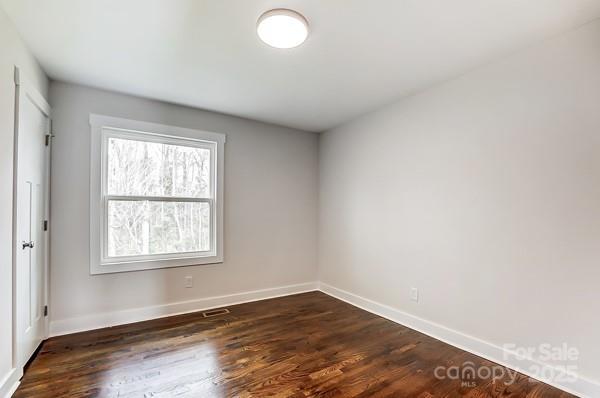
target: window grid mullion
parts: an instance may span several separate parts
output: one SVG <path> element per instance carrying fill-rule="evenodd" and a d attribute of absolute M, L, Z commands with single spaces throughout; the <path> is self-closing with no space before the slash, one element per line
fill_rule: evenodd
<path fill-rule="evenodd" d="M 105 195 L 105 201 L 142 201 L 165 202 L 189 202 L 210 203 L 214 202 L 212 198 L 202 198 L 180 197 L 174 197 L 152 196 L 140 196 L 118 195 Z"/>

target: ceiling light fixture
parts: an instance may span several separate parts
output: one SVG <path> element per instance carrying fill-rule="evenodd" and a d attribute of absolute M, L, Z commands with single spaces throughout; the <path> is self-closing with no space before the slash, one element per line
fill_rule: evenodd
<path fill-rule="evenodd" d="M 258 20 L 257 25 L 257 32 L 260 39 L 267 44 L 276 48 L 290 48 L 297 47 L 305 41 L 308 35 L 308 23 L 305 17 L 297 12 L 287 9 L 273 9 L 262 14 Z"/>

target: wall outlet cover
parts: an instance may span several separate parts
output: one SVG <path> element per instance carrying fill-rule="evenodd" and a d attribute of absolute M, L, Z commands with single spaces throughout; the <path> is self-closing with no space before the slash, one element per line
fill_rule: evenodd
<path fill-rule="evenodd" d="M 417 288 L 411 288 L 410 295 L 412 301 L 418 302 L 419 298 L 419 293 Z"/>

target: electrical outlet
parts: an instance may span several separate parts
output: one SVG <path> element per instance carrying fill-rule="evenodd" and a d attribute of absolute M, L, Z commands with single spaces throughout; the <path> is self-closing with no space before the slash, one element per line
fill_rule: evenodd
<path fill-rule="evenodd" d="M 186 276 L 185 279 L 185 286 L 186 288 L 190 288 L 193 287 L 193 280 L 192 276 Z"/>
<path fill-rule="evenodd" d="M 419 300 L 419 293 L 417 288 L 411 288 L 410 295 L 412 301 L 418 302 Z"/>

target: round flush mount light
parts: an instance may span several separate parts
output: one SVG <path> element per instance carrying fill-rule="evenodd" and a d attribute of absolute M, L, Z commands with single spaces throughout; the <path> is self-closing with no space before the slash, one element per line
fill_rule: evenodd
<path fill-rule="evenodd" d="M 297 47 L 305 41 L 308 35 L 308 23 L 305 17 L 297 12 L 287 9 L 273 9 L 262 14 L 258 20 L 257 25 L 257 32 L 260 39 L 267 44 L 276 48 L 290 48 Z"/>

